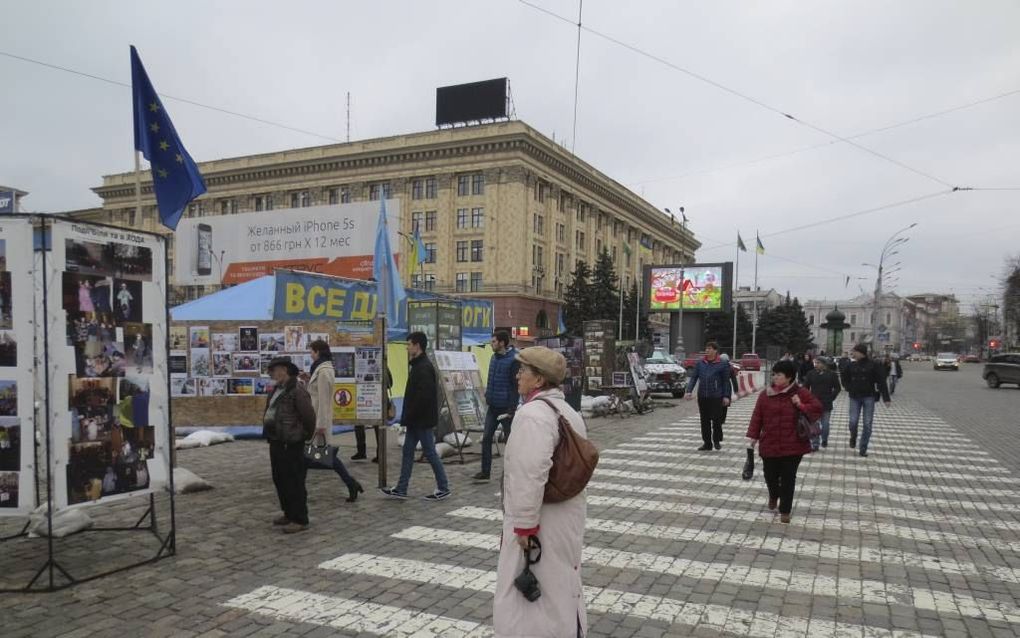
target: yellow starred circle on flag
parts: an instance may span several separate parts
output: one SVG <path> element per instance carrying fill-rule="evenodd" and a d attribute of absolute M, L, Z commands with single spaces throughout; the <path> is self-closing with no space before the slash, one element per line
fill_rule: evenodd
<path fill-rule="evenodd" d="M 149 110 L 154 113 L 156 112 L 160 109 L 160 105 L 156 102 L 151 102 L 149 105 Z"/>
<path fill-rule="evenodd" d="M 162 168 L 157 168 L 157 174 L 162 178 L 166 178 L 168 175 L 168 171 Z"/>
<path fill-rule="evenodd" d="M 175 155 L 175 159 L 177 163 L 183 163 L 183 156 L 179 153 L 178 153 Z"/>
<path fill-rule="evenodd" d="M 169 146 L 168 142 L 164 140 L 161 140 L 160 145 L 159 143 L 160 150 L 164 151 L 168 150 Z"/>
<path fill-rule="evenodd" d="M 160 129 L 159 124 L 155 122 L 150 125 L 150 130 L 154 133 L 158 133 Z"/>

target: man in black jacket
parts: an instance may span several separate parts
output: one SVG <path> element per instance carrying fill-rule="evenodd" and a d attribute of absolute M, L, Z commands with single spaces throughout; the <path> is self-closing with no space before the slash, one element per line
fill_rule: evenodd
<path fill-rule="evenodd" d="M 863 431 L 861 437 L 859 453 L 861 457 L 866 457 L 871 434 L 876 400 L 879 396 L 887 406 L 891 403 L 884 371 L 881 365 L 868 357 L 866 345 L 858 344 L 852 349 L 851 356 L 853 360 L 847 367 L 845 374 L 841 380 L 843 387 L 847 392 L 850 400 L 849 411 L 850 447 L 856 447 L 859 421 L 863 410 Z"/>
<path fill-rule="evenodd" d="M 269 363 L 268 370 L 275 384 L 274 392 L 267 399 L 263 420 L 263 436 L 269 441 L 272 476 L 283 514 L 273 521 L 273 525 L 282 526 L 284 532 L 290 534 L 304 531 L 309 525 L 305 482 L 307 470 L 304 455 L 304 442 L 312 436 L 315 428 L 315 414 L 308 392 L 297 383 L 298 367 L 287 358 L 276 358 Z"/>
<path fill-rule="evenodd" d="M 413 466 L 416 448 L 419 443 L 434 472 L 437 484 L 435 492 L 424 497 L 431 502 L 446 499 L 451 493 L 444 467 L 436 449 L 433 429 L 438 425 L 439 411 L 437 373 L 425 353 L 428 345 L 428 338 L 423 332 L 413 332 L 408 337 L 407 349 L 410 363 L 409 374 L 405 390 L 401 423 L 405 428 L 400 477 L 396 487 L 381 489 L 382 493 L 391 498 L 406 499 Z"/>
<path fill-rule="evenodd" d="M 830 421 L 834 402 L 841 390 L 839 378 L 835 371 L 831 369 L 833 364 L 831 360 L 822 356 L 814 358 L 814 369 L 806 375 L 803 384 L 822 403 L 824 411 L 820 420 L 821 432 L 819 436 L 811 439 L 812 447 L 816 452 L 821 447 L 827 447 L 830 428 Z"/>

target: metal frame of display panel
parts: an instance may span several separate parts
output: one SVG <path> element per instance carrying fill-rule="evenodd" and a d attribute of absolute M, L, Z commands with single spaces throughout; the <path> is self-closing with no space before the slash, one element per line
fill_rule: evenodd
<path fill-rule="evenodd" d="M 149 488 L 147 508 L 133 526 L 92 527 L 76 533 L 139 531 L 151 533 L 160 543 L 158 550 L 152 557 L 80 578 L 73 575 L 55 559 L 56 540 L 53 535 L 54 494 L 52 458 L 53 435 L 50 404 L 51 396 L 49 275 L 46 254 L 52 250 L 52 228 L 54 220 L 64 223 L 112 229 L 123 233 L 125 229 L 111 225 L 35 215 L 26 217 L 38 224 L 36 228 L 41 240 L 37 249 L 41 252 L 43 331 L 43 343 L 42 362 L 44 367 L 43 402 L 46 412 L 44 419 L 47 515 L 46 559 L 29 582 L 23 588 L 0 588 L 0 593 L 37 593 L 52 592 L 115 574 L 176 555 L 176 515 L 173 471 L 174 457 L 170 392 L 170 376 L 166 374 L 167 392 L 166 429 L 168 450 L 167 485 L 169 500 L 169 529 L 164 536 L 160 534 L 156 511 L 155 493 Z M 163 244 L 163 274 L 162 283 L 164 295 L 164 350 L 169 353 L 169 331 L 170 319 L 167 277 L 169 262 L 165 239 L 159 234 L 131 229 L 130 232 L 153 237 Z M 7 542 L 26 536 L 30 523 L 26 524 L 20 533 L 0 540 Z M 38 462 L 35 471 L 37 484 L 39 479 Z M 65 582 L 58 582 L 58 574 L 63 578 Z M 42 588 L 36 585 L 44 578 Z M 36 500 L 40 493 L 36 489 Z"/>

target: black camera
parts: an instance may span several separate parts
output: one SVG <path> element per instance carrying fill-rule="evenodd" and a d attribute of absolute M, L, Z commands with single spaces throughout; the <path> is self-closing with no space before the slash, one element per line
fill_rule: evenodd
<path fill-rule="evenodd" d="M 514 580 L 514 585 L 529 602 L 534 602 L 540 598 L 541 594 L 540 584 L 537 578 L 530 569 L 531 566 L 538 563 L 541 557 L 541 544 L 536 536 L 530 536 L 528 548 L 525 552 L 526 564 L 523 570 Z M 537 556 L 532 560 L 532 550 L 537 550 Z"/>

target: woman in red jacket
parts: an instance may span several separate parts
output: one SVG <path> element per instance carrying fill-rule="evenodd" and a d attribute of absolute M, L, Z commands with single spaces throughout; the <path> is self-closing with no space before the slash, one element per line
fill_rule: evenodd
<path fill-rule="evenodd" d="M 775 510 L 778 506 L 782 523 L 789 523 L 798 467 L 803 456 L 812 451 L 810 440 L 800 438 L 797 434 L 798 417 L 803 412 L 813 423 L 822 417 L 823 406 L 810 392 L 795 383 L 798 371 L 796 363 L 792 361 L 779 361 L 772 368 L 772 385 L 759 395 L 746 436 L 758 443 L 759 453 L 763 461 L 763 471 L 769 492 L 768 509 Z"/>

